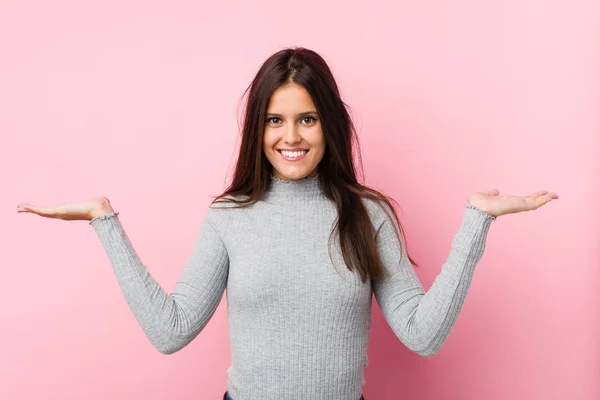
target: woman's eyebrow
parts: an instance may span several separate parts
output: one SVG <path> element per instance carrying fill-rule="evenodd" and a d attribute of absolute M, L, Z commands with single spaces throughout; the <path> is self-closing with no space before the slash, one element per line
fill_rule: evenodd
<path fill-rule="evenodd" d="M 317 112 L 315 111 L 308 111 L 300 113 L 296 116 L 303 116 L 313 114 L 317 114 Z M 277 113 L 268 113 L 266 114 L 267 116 L 282 117 L 282 115 Z"/>

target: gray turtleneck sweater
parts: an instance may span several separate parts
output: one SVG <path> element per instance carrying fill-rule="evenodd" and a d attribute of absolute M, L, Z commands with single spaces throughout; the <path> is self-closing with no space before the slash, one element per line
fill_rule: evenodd
<path fill-rule="evenodd" d="M 317 177 L 288 182 L 273 178 L 263 199 L 249 208 L 238 209 L 226 204 L 213 204 L 208 210 L 200 227 L 193 251 L 172 293 L 165 292 L 149 273 L 132 246 L 119 220 L 118 211 L 90 220 L 107 253 L 126 301 L 151 343 L 161 352 L 167 354 L 180 350 L 197 336 L 210 319 L 226 290 L 232 364 L 228 371 L 228 390 L 233 400 L 303 399 L 355 400 L 360 398 L 364 382 L 364 369 L 367 364 L 367 346 L 371 325 L 371 303 L 373 293 L 387 321 L 400 340 L 410 349 L 424 356 L 432 356 L 439 350 L 451 331 L 466 296 L 476 264 L 484 252 L 486 236 L 493 218 L 473 206 L 465 205 L 462 223 L 453 241 L 449 256 L 430 290 L 424 291 L 394 231 L 394 222 L 382 207 L 372 201 L 365 201 L 376 235 L 377 249 L 385 270 L 384 277 L 362 283 L 359 276 L 345 267 L 335 234 L 330 258 L 328 244 L 331 230 L 337 215 L 335 205 L 323 195 Z"/>

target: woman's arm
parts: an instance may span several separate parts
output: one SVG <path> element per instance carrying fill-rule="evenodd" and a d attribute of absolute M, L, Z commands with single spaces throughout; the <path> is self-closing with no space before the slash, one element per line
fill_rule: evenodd
<path fill-rule="evenodd" d="M 405 251 L 403 244 L 399 242 L 394 230 L 396 222 L 388 217 L 384 218 L 376 233 L 376 243 L 386 274 L 373 282 L 374 293 L 387 321 L 401 341 L 412 350 L 424 356 L 431 356 L 437 353 L 447 338 L 460 312 L 469 288 L 476 264 L 483 254 L 488 231 L 492 221 L 499 216 L 535 210 L 558 198 L 556 193 L 543 190 L 526 196 L 501 195 L 496 188 L 487 192 L 477 192 L 468 196 L 461 226 L 452 243 L 450 253 L 438 276 L 429 291 L 425 292 L 414 271 Z"/>
<path fill-rule="evenodd" d="M 373 289 L 378 303 L 386 320 L 399 339 L 409 348 L 421 355 L 429 357 L 435 355 L 443 345 L 456 321 L 468 291 L 475 267 L 484 252 L 486 238 L 491 222 L 495 219 L 474 206 L 466 205 L 461 226 L 454 238 L 449 255 L 440 273 L 429 290 L 425 292 L 408 258 L 403 243 L 399 242 L 394 230 L 395 223 L 387 216 L 377 230 L 376 241 L 378 252 L 384 267 L 384 276 L 373 281 Z"/>
<path fill-rule="evenodd" d="M 184 347 L 200 332 L 210 319 L 219 303 L 225 289 L 228 272 L 229 261 L 226 249 L 214 226 L 217 211 L 209 209 L 197 235 L 195 246 L 184 270 L 172 294 L 167 294 L 153 278 L 136 253 L 108 199 L 102 195 L 87 200 L 51 207 L 40 207 L 26 203 L 19 203 L 16 212 L 36 214 L 43 217 L 70 221 L 85 220 L 93 226 L 107 253 L 122 291 L 133 313 L 149 339 L 160 352 L 167 354 L 172 353 Z"/>
<path fill-rule="evenodd" d="M 90 221 L 105 249 L 111 263 L 122 292 L 130 308 L 149 340 L 161 353 L 170 354 L 180 350 L 196 337 L 212 317 L 222 297 L 226 285 L 229 262 L 226 249 L 219 235 L 211 223 L 214 211 L 209 209 L 197 235 L 193 251 L 172 293 L 166 293 L 150 274 L 138 256 L 123 228 L 116 212 L 101 215 Z"/>

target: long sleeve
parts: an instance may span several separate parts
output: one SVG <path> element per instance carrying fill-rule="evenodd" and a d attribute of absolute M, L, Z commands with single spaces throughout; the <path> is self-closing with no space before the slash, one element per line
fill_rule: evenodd
<path fill-rule="evenodd" d="M 223 295 L 227 281 L 229 261 L 225 246 L 209 219 L 212 210 L 210 208 L 197 234 L 193 251 L 172 293 L 166 293 L 150 274 L 148 270 L 143 264 L 129 240 L 120 222 L 117 211 L 90 221 L 105 249 L 123 294 L 130 308 L 149 340 L 161 353 L 168 354 L 174 353 L 184 347 L 196 337 L 212 317 Z"/>
<path fill-rule="evenodd" d="M 404 246 L 400 246 L 394 231 L 395 222 L 386 217 L 377 230 L 376 239 L 378 251 L 384 267 L 385 275 L 372 282 L 375 296 L 386 320 L 399 339 L 410 349 L 421 355 L 428 357 L 435 355 L 443 345 L 456 321 L 467 294 L 476 265 L 483 254 L 488 230 L 494 218 L 475 207 L 466 204 L 461 226 L 453 240 L 449 256 L 431 287 L 426 293 L 408 259 Z"/>

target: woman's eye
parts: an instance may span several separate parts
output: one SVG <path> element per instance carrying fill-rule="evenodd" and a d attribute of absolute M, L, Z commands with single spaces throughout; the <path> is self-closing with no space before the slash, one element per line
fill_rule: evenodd
<path fill-rule="evenodd" d="M 267 119 L 268 124 L 277 125 L 282 124 L 282 119 L 277 117 L 272 117 Z M 302 124 L 311 124 L 315 122 L 316 118 L 309 116 L 305 116 L 307 117 L 303 117 L 300 121 Z"/>

